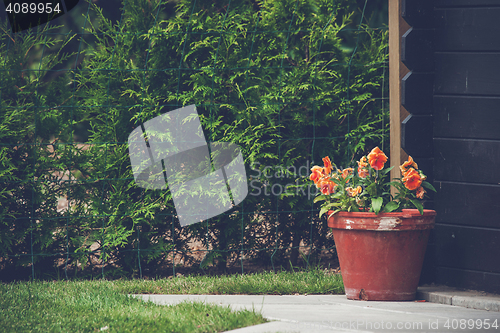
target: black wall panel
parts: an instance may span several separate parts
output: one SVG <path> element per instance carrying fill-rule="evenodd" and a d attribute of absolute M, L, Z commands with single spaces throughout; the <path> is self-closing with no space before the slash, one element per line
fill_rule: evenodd
<path fill-rule="evenodd" d="M 417 72 L 432 72 L 434 69 L 434 29 L 417 29 L 411 28 L 402 36 L 401 45 L 401 60 L 410 70 Z"/>
<path fill-rule="evenodd" d="M 422 160 L 433 164 L 433 172 L 429 178 L 438 191 L 429 203 L 437 212 L 436 227 L 432 232 L 424 269 L 424 280 L 452 286 L 500 293 L 500 0 L 404 0 L 403 5 L 403 17 L 413 27 L 402 38 L 402 60 L 412 72 L 401 81 L 403 106 L 413 115 L 402 123 L 402 144 Z M 432 125 L 428 126 L 425 119 L 430 119 Z M 430 135 L 432 142 L 427 141 Z"/>
<path fill-rule="evenodd" d="M 500 6 L 500 0 L 435 0 L 435 7 L 457 7 L 466 6 L 470 7 L 489 6 Z"/>
<path fill-rule="evenodd" d="M 412 114 L 432 114 L 433 92 L 433 81 L 434 77 L 433 73 L 424 73 L 410 72 L 402 79 L 401 88 L 401 102 L 408 112 Z"/>
<path fill-rule="evenodd" d="M 495 8 L 451 9 L 439 9 L 435 11 L 435 47 L 437 51 L 500 51 L 500 26 L 497 21 L 500 16 L 500 7 Z"/>
<path fill-rule="evenodd" d="M 477 53 L 437 52 L 435 55 L 435 79 L 434 84 L 435 94 L 442 94 L 479 95 L 500 96 L 500 53 Z"/>
<path fill-rule="evenodd" d="M 433 121 L 431 115 L 410 115 L 401 123 L 401 135 L 402 139 L 401 144 L 402 148 L 410 155 L 414 157 L 424 157 L 428 158 L 433 156 L 433 140 L 432 136 L 433 130 Z"/>
<path fill-rule="evenodd" d="M 486 140 L 452 139 L 442 138 L 434 138 L 434 157 L 435 165 L 434 169 L 435 181 L 449 181 L 469 183 L 476 183 L 497 185 L 500 184 L 500 141 Z M 496 199 L 500 200 L 500 196 Z"/>
<path fill-rule="evenodd" d="M 435 207 L 439 212 L 436 217 L 436 223 L 458 225 L 474 227 L 497 228 L 500 232 L 500 184 L 494 185 L 470 183 L 471 184 L 440 181 L 435 181 L 434 185 L 438 192 L 434 195 L 434 200 Z"/>
<path fill-rule="evenodd" d="M 472 96 L 440 96 L 434 98 L 434 108 L 439 111 L 434 113 L 434 136 L 454 138 L 489 139 L 500 140 L 500 97 L 491 97 L 491 98 Z"/>
<path fill-rule="evenodd" d="M 450 268 L 446 267 L 438 267 L 434 273 L 434 280 L 446 285 L 453 286 L 459 286 L 462 288 L 476 290 L 487 290 L 490 292 L 500 294 L 500 273 L 494 273 Z"/>
<path fill-rule="evenodd" d="M 434 231 L 436 240 L 435 244 L 436 250 L 436 265 L 445 267 L 459 269 L 500 273 L 500 256 L 495 255 L 500 247 L 500 229 L 477 228 L 441 225 L 440 224 L 435 227 Z"/>
<path fill-rule="evenodd" d="M 432 26 L 433 22 L 433 0 L 421 0 L 417 1 L 413 0 L 401 0 L 401 8 L 402 16 L 411 27 L 416 28 L 428 28 Z"/>

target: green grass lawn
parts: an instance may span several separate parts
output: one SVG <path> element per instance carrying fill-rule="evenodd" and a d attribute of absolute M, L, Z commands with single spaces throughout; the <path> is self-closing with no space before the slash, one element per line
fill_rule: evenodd
<path fill-rule="evenodd" d="M 250 294 L 254 295 L 259 294 L 287 295 L 294 294 L 340 294 L 344 293 L 343 283 L 340 274 L 333 274 L 317 269 L 307 271 L 287 272 L 267 272 L 252 274 L 221 276 L 188 276 L 172 279 L 148 280 L 118 280 L 114 282 L 116 287 L 121 293 L 132 294 Z"/>
<path fill-rule="evenodd" d="M 224 307 L 194 302 L 187 302 L 172 306 L 162 306 L 132 298 L 128 294 L 148 293 L 165 294 L 326 294 L 344 293 L 341 276 L 328 274 L 320 270 L 312 270 L 307 272 L 287 272 L 224 276 L 189 276 L 170 279 L 146 280 L 127 280 L 61 281 L 45 282 L 41 281 L 0 284 L 0 325 L 2 332 L 154 332 L 219 332 L 266 322 L 264 318 L 258 313 L 246 310 L 233 312 L 228 307 Z"/>

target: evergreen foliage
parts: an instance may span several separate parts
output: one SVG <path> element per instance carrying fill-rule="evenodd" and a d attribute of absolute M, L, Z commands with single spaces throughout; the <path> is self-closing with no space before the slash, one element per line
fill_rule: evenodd
<path fill-rule="evenodd" d="M 52 70 L 73 55 L 60 52 L 73 36 L 57 41 L 48 34 L 51 28 L 26 34 L 5 34 L 1 40 L 0 151 L 0 254 L 3 264 L 27 266 L 34 260 L 37 272 L 47 272 L 49 266 L 64 264 L 94 265 L 97 258 L 113 265 L 113 274 L 136 275 L 148 269 L 152 272 L 175 253 L 181 254 L 185 263 L 192 260 L 187 241 L 200 240 L 208 250 L 200 266 L 204 268 L 214 263 L 221 269 L 244 255 L 271 264 L 297 263 L 301 241 L 314 248 L 314 256 L 323 247 L 332 248 L 332 241 L 326 238 L 327 222 L 319 220 L 310 199 L 315 191 L 303 182 L 314 162 L 327 155 L 349 167 L 358 153 L 379 144 L 388 134 L 388 113 L 382 109 L 387 65 L 387 31 L 356 24 L 354 50 L 346 47 L 343 37 L 353 24 L 351 8 L 355 1 L 287 0 L 210 2 L 185 0 L 165 4 L 158 0 L 126 0 L 122 5 L 123 14 L 119 21 L 107 19 L 97 5 L 90 6 L 96 19 L 86 23 L 86 32 L 93 36 L 92 40 L 81 38 L 86 54 L 78 66 L 48 80 Z M 207 140 L 237 143 L 242 149 L 249 178 L 249 194 L 245 201 L 225 214 L 185 228 L 179 227 L 170 191 L 144 190 L 135 185 L 128 154 L 127 137 L 133 129 L 158 115 L 191 104 L 196 104 Z M 23 63 L 23 57 L 40 48 L 48 50 L 30 71 Z M 67 207 L 57 210 L 57 201 L 67 197 Z M 80 128 L 88 128 L 88 134 L 78 136 Z"/>

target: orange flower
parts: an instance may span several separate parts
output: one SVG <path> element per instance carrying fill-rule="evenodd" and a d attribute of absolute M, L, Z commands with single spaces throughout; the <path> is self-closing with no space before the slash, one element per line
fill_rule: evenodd
<path fill-rule="evenodd" d="M 333 181 L 327 180 L 323 180 L 325 181 L 320 182 L 319 187 L 322 194 L 327 195 L 334 193 L 335 188 L 335 184 Z"/>
<path fill-rule="evenodd" d="M 408 170 L 408 168 L 413 167 L 414 169 L 418 169 L 418 165 L 414 162 L 412 157 L 410 155 L 408 158 L 408 161 L 405 161 L 400 167 L 401 172 L 404 177 L 405 175 Z"/>
<path fill-rule="evenodd" d="M 321 178 L 325 176 L 324 172 L 324 168 L 317 166 L 313 166 L 311 169 L 312 172 L 309 178 L 317 185 Z"/>
<path fill-rule="evenodd" d="M 406 185 L 404 186 L 410 190 L 414 190 L 421 186 L 422 180 L 420 174 L 413 168 L 409 168 L 405 174 L 402 181 Z"/>
<path fill-rule="evenodd" d="M 423 199 L 425 193 L 426 193 L 425 189 L 421 186 L 419 188 L 418 186 L 416 193 L 416 197 L 419 199 Z"/>
<path fill-rule="evenodd" d="M 356 196 L 362 192 L 362 190 L 361 186 L 358 186 L 358 187 L 354 189 L 351 187 L 346 188 L 346 192 L 347 191 L 349 196 L 353 197 Z"/>
<path fill-rule="evenodd" d="M 357 194 L 361 194 L 361 193 L 363 190 L 361 186 L 358 186 L 356 189 Z"/>
<path fill-rule="evenodd" d="M 352 168 L 347 168 L 343 170 L 342 173 L 342 178 L 344 178 L 344 179 L 349 175 L 353 173 L 354 169 Z"/>
<path fill-rule="evenodd" d="M 332 169 L 332 164 L 328 156 L 326 156 L 326 157 L 321 160 L 323 160 L 325 172 L 327 175 L 330 174 L 330 173 Z"/>
<path fill-rule="evenodd" d="M 313 166 L 311 169 L 312 172 L 315 173 L 313 172 L 318 172 L 323 173 L 323 169 L 324 170 L 322 167 L 318 166 Z"/>
<path fill-rule="evenodd" d="M 361 178 L 365 178 L 369 175 L 369 171 L 365 169 L 362 169 L 358 168 L 358 174 Z"/>
<path fill-rule="evenodd" d="M 368 161 L 371 167 L 376 170 L 381 170 L 383 167 L 388 158 L 387 157 L 378 147 L 375 147 L 368 155 Z"/>
<path fill-rule="evenodd" d="M 357 162 L 358 164 L 358 173 L 359 177 L 364 178 L 365 178 L 369 175 L 369 171 L 366 168 L 368 165 L 366 156 L 364 156 Z"/>

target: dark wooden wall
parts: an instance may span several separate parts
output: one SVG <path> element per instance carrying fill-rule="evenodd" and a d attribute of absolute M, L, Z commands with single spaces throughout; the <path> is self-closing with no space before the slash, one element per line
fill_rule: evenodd
<path fill-rule="evenodd" d="M 437 210 L 436 226 L 432 235 L 425 266 L 426 279 L 451 286 L 500 293 L 500 0 L 439 0 L 429 1 L 403 0 L 403 17 L 407 16 L 408 20 L 414 31 L 409 33 L 402 45 L 406 50 L 402 51 L 403 61 L 416 62 L 420 59 L 426 59 L 424 65 L 414 65 L 413 75 L 402 82 L 402 100 L 409 103 L 414 120 L 407 121 L 406 130 L 402 132 L 402 144 L 408 154 L 417 153 L 421 160 L 433 165 L 433 183 L 438 191 L 429 204 Z M 419 143 L 419 134 L 423 135 L 423 143 Z"/>

